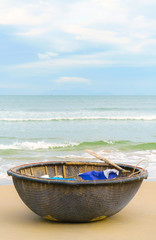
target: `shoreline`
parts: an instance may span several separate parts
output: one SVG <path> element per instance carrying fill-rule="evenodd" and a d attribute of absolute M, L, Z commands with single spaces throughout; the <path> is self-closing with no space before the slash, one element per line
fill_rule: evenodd
<path fill-rule="evenodd" d="M 53 238 L 57 240 L 76 240 L 81 239 L 92 240 L 104 238 L 110 240 L 118 239 L 123 240 L 134 240 L 139 239 L 143 240 L 145 239 L 154 240 L 156 233 L 155 223 L 156 221 L 156 182 L 144 181 L 136 195 L 124 209 L 117 214 L 102 221 L 90 223 L 74 224 L 76 223 L 57 223 L 44 220 L 34 213 L 27 207 L 25 205 L 19 197 L 13 185 L 0 185 L 0 196 L 1 194 L 0 203 L 0 223 L 1 239 L 6 240 L 14 240 L 23 239 L 36 240 Z"/>

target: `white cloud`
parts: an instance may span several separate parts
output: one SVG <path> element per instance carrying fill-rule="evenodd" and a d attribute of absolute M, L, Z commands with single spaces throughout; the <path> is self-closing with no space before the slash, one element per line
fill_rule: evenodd
<path fill-rule="evenodd" d="M 60 57 L 48 59 L 41 59 L 41 61 L 39 61 L 27 63 L 15 65 L 10 66 L 9 69 L 12 70 L 28 69 L 33 70 L 40 71 L 53 72 L 57 70 L 76 67 L 83 67 L 90 66 L 88 67 L 95 66 L 100 66 L 106 67 L 118 63 L 118 60 L 111 59 L 113 53 L 107 52 L 109 53 L 104 53 L 88 54 L 72 55 L 68 55 L 65 57 L 64 58 Z M 6 71 L 8 70 L 7 68 Z"/>
<path fill-rule="evenodd" d="M 58 53 L 52 52 L 47 52 L 45 53 L 38 53 L 38 55 L 39 59 L 44 60 L 45 59 L 46 60 L 52 58 L 50 57 L 54 57 L 58 56 Z"/>
<path fill-rule="evenodd" d="M 39 36 L 47 32 L 47 29 L 46 28 L 42 29 L 44 28 L 33 28 L 29 30 L 24 32 L 17 32 L 15 35 L 23 36 L 24 38 L 24 36 L 29 37 Z"/>
<path fill-rule="evenodd" d="M 90 81 L 89 80 L 85 78 L 75 77 L 62 77 L 58 79 L 54 82 L 61 83 L 90 83 Z"/>
<path fill-rule="evenodd" d="M 46 24 L 51 20 L 55 18 L 58 14 L 60 12 L 58 7 L 54 2 L 52 3 L 49 1 L 43 2 L 45 1 L 27 1 L 25 4 L 23 1 L 15 0 L 1 0 L 0 5 L 0 24 L 10 25 L 14 25 L 37 26 L 41 25 Z"/>
<path fill-rule="evenodd" d="M 77 1 L 69 5 L 68 15 L 67 19 L 65 23 L 78 25 L 83 26 L 88 26 L 100 24 L 106 24 L 111 23 L 116 24 L 120 23 L 121 24 L 125 24 L 125 21 L 127 21 L 127 13 L 128 9 L 124 3 L 124 1 L 118 0 L 111 0 L 107 1 L 101 0 L 85 0 L 87 1 L 80 0 L 82 1 Z M 70 22 L 69 19 L 73 19 Z"/>
<path fill-rule="evenodd" d="M 156 47 L 156 35 L 154 29 L 156 29 L 156 18 L 152 15 L 146 12 L 147 5 L 154 6 L 155 0 L 137 0 L 111 0 L 107 1 L 101 0 L 56 1 L 52 0 L 41 1 L 35 0 L 22 1 L 18 0 L 0 0 L 0 25 L 13 25 L 15 30 L 14 34 L 23 40 L 29 41 L 29 44 L 36 46 L 36 40 L 40 50 L 38 54 L 39 62 L 24 64 L 17 66 L 23 68 L 34 68 L 38 67 L 49 68 L 53 66 L 72 66 L 100 64 L 105 65 L 126 63 L 130 65 L 133 59 L 134 63 L 137 55 L 144 56 L 156 55 L 155 49 Z M 91 50 L 95 48 L 98 49 L 97 52 L 105 48 L 108 53 L 107 55 L 96 54 L 95 58 L 91 59 L 91 55 L 95 56 Z M 69 53 L 69 56 L 62 58 L 60 53 Z M 89 47 L 89 50 L 85 56 L 83 51 Z M 144 65 L 146 60 L 140 58 Z M 127 58 L 123 61 L 123 54 Z M 57 55 L 58 59 L 54 59 Z"/>
<path fill-rule="evenodd" d="M 99 30 L 91 28 L 83 28 L 78 26 L 74 26 L 70 25 L 72 26 L 67 26 L 65 29 L 65 31 L 69 33 L 74 34 L 76 35 L 76 39 L 85 40 L 93 42 L 102 43 L 119 44 L 121 45 L 126 44 L 130 42 L 130 39 L 127 37 L 121 36 L 118 32 L 112 31 Z"/>
<path fill-rule="evenodd" d="M 63 57 L 65 58 L 60 57 L 48 59 L 42 59 L 39 61 L 22 64 L 14 65 L 7 67 L 2 67 L 2 71 L 21 71 L 30 70 L 26 72 L 32 73 L 30 72 L 32 72 L 36 74 L 44 73 L 49 73 L 49 74 L 58 72 L 59 71 L 76 68 L 80 68 L 78 67 L 84 68 L 88 67 L 90 68 L 97 67 L 101 67 L 106 68 L 104 67 L 119 66 L 136 66 L 134 67 L 140 66 L 138 67 L 145 66 L 156 66 L 156 59 L 155 57 L 156 53 L 152 53 L 154 54 L 149 56 L 146 54 L 143 55 L 138 52 L 138 54 L 135 53 L 135 57 L 134 59 L 134 54 L 133 52 L 125 54 L 126 53 L 122 50 L 123 51 L 113 51 L 103 52 L 92 54 L 71 55 L 69 56 Z"/>

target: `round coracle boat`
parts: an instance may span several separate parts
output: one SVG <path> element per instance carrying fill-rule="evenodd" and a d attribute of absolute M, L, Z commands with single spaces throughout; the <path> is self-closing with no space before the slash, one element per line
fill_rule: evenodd
<path fill-rule="evenodd" d="M 146 170 L 141 168 L 123 164 L 117 164 L 127 171 L 120 172 L 120 174 L 116 179 L 96 180 L 84 180 L 79 178 L 78 174 L 89 171 L 102 171 L 111 167 L 102 162 L 84 162 L 50 161 L 52 162 L 47 162 L 28 164 L 15 167 L 8 171 L 8 175 L 12 176 L 15 187 L 19 195 L 23 201 L 33 212 L 46 219 L 63 222 L 87 222 L 101 220 L 117 213 L 127 205 L 137 192 L 142 182 L 148 175 Z M 65 180 L 55 179 L 49 179 L 55 177 L 60 176 L 61 175 Z M 49 178 L 43 178 L 41 177 L 48 174 Z M 74 181 L 69 178 L 70 176 L 74 176 Z"/>

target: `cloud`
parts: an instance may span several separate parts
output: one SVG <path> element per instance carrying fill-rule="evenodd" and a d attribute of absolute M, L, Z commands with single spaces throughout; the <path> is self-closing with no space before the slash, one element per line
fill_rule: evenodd
<path fill-rule="evenodd" d="M 61 83 L 90 83 L 90 80 L 86 79 L 87 78 L 73 77 L 62 77 L 58 79 L 54 82 Z"/>
<path fill-rule="evenodd" d="M 67 84 L 67 88 L 78 87 L 82 85 L 77 83 L 83 83 L 88 89 L 89 77 L 95 78 L 96 83 L 109 80 L 110 79 L 104 79 L 105 73 L 109 67 L 115 68 L 126 67 L 144 67 L 156 66 L 156 21 L 155 10 L 156 0 L 111 0 L 107 1 L 101 0 L 70 0 L 66 1 L 58 0 L 29 0 L 25 1 L 17 0 L 0 0 L 0 22 L 1 46 L 0 63 L 1 81 L 5 82 L 3 78 L 11 78 L 10 85 L 4 84 L 0 86 L 2 89 L 11 88 L 19 88 L 14 83 L 17 78 L 19 83 L 23 81 L 27 82 L 36 81 L 38 86 L 40 85 L 37 79 L 41 78 L 43 83 L 48 79 L 57 79 L 52 83 L 57 87 L 63 90 Z M 102 71 L 101 80 L 96 76 L 100 76 L 100 71 Z M 59 76 L 65 76 L 58 79 Z"/>
<path fill-rule="evenodd" d="M 66 26 L 65 31 L 71 34 L 75 34 L 76 35 L 76 39 L 84 40 L 99 43 L 103 43 L 103 44 L 107 43 L 112 44 L 118 44 L 123 46 L 123 44 L 127 44 L 131 41 L 130 40 L 128 37 L 122 36 L 117 32 L 113 31 L 97 30 L 99 29 L 89 28 L 85 28 L 77 26 L 73 26 L 71 25 L 67 27 Z"/>
<path fill-rule="evenodd" d="M 0 3 L 0 24 L 9 25 L 19 25 L 36 26 L 45 24 L 57 16 L 58 12 L 60 12 L 58 7 L 59 6 L 53 3 L 55 2 L 45 1 L 38 1 L 38 0 L 25 2 L 17 0 L 13 1 L 14 0 L 1 0 Z"/>
<path fill-rule="evenodd" d="M 57 73 L 63 71 L 77 69 L 77 68 L 81 69 L 90 68 L 90 71 L 95 68 L 99 67 L 106 68 L 114 66 L 121 67 L 121 66 L 138 67 L 152 66 L 156 66 L 156 61 L 155 54 L 148 56 L 148 54 L 143 54 L 145 55 L 138 53 L 137 55 L 135 52 L 135 60 L 134 57 L 134 52 L 125 54 L 124 50 L 121 51 L 103 52 L 92 54 L 66 55 L 68 56 L 63 57 L 57 56 L 59 57 L 53 57 L 49 59 L 41 59 L 38 61 L 21 64 L 0 67 L 0 70 L 4 72 L 12 71 L 17 72 L 21 72 L 25 71 L 27 75 L 28 74 L 38 75 L 43 74 L 50 74 Z"/>
<path fill-rule="evenodd" d="M 139 53 L 141 62 L 136 64 L 145 64 L 147 57 L 156 55 L 156 36 L 154 30 L 156 27 L 156 19 L 154 14 L 151 14 L 152 8 L 149 12 L 147 5 L 151 7 L 155 5 L 155 0 L 137 0 L 139 1 L 131 0 L 111 0 L 107 1 L 99 0 L 94 0 L 56 1 L 52 0 L 40 1 L 36 0 L 23 2 L 19 0 L 0 0 L 0 25 L 5 25 L 14 26 L 10 34 L 11 39 L 11 34 L 17 37 L 19 41 L 32 45 L 40 53 L 36 53 L 40 61 L 30 62 L 16 66 L 19 68 L 33 68 L 42 67 L 46 69 L 57 66 L 77 66 L 99 64 L 104 66 L 108 66 L 116 64 L 127 64 L 135 63 L 138 58 Z M 64 58 L 61 55 L 66 54 Z M 107 54 L 104 54 L 104 49 Z M 125 59 L 122 58 L 125 54 Z"/>
<path fill-rule="evenodd" d="M 47 29 L 46 28 L 42 29 L 44 28 L 33 28 L 29 30 L 24 32 L 17 32 L 15 35 L 26 37 L 34 37 L 35 35 L 35 37 L 43 34 L 47 32 Z"/>
<path fill-rule="evenodd" d="M 43 58 L 39 61 L 24 63 L 25 64 L 12 65 L 7 68 L 5 68 L 5 71 L 8 71 L 8 69 L 12 70 L 21 70 L 28 69 L 33 71 L 37 71 L 41 72 L 42 70 L 51 73 L 59 70 L 59 71 L 63 69 L 69 69 L 75 67 L 84 67 L 88 66 L 89 67 L 100 66 L 105 67 L 119 63 L 119 59 L 111 59 L 113 53 L 107 52 L 109 53 L 84 54 L 74 55 L 68 55 L 64 57 L 58 57 L 47 59 Z"/>
<path fill-rule="evenodd" d="M 48 52 L 44 53 L 38 53 L 39 60 L 40 59 L 42 60 L 47 59 L 51 59 L 49 58 L 58 56 L 58 53 L 54 52 Z"/>

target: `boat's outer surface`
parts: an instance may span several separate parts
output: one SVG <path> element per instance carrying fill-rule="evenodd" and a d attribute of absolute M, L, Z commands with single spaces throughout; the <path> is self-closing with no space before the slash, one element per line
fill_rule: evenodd
<path fill-rule="evenodd" d="M 131 177 L 123 176 L 119 178 L 107 180 L 86 181 L 78 180 L 73 181 L 65 180 L 51 180 L 38 178 L 43 174 L 48 173 L 52 177 L 61 173 L 65 177 L 80 173 L 86 171 L 97 170 L 101 171 L 107 168 L 104 163 L 64 162 L 45 162 L 43 163 L 37 163 L 24 165 L 13 168 L 8 171 L 8 175 L 12 175 L 15 187 L 19 195 L 25 204 L 34 212 L 43 218 L 55 221 L 68 222 L 86 222 L 99 220 L 115 214 L 125 207 L 134 196 L 138 190 L 144 178 L 147 178 L 147 171 L 140 168 L 136 168 L 136 171 L 140 170 L 141 172 Z M 124 168 L 132 171 L 134 166 L 119 164 Z"/>

